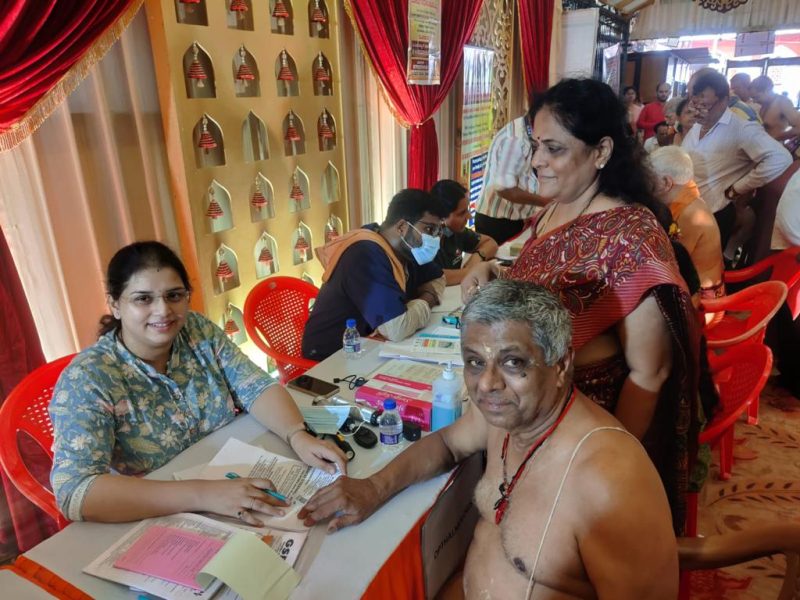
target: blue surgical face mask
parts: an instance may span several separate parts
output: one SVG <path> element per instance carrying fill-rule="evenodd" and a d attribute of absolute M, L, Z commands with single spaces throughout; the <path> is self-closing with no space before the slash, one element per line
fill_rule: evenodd
<path fill-rule="evenodd" d="M 440 238 L 421 232 L 409 222 L 409 226 L 420 234 L 422 241 L 422 245 L 418 247 L 412 247 L 404 238 L 401 238 L 409 248 L 417 264 L 422 265 L 429 263 L 433 261 L 440 248 Z"/>

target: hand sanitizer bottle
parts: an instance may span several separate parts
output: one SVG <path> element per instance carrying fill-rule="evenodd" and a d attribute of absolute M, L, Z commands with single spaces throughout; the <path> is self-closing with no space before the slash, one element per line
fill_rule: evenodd
<path fill-rule="evenodd" d="M 433 398 L 431 431 L 435 431 L 451 424 L 461 416 L 461 381 L 457 379 L 449 361 L 443 370 L 442 375 L 434 381 L 432 386 Z"/>

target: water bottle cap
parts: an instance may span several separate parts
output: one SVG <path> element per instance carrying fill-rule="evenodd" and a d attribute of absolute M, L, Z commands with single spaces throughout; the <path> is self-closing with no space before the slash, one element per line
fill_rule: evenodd
<path fill-rule="evenodd" d="M 396 409 L 396 401 L 393 399 L 388 399 L 384 400 L 383 405 L 384 410 L 392 410 Z"/>
<path fill-rule="evenodd" d="M 346 320 L 346 327 L 349 328 L 355 328 L 356 326 L 356 320 L 352 318 L 350 318 Z"/>

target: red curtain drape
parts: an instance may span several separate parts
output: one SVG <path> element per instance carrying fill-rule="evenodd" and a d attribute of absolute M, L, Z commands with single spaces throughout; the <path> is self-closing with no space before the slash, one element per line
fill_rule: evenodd
<path fill-rule="evenodd" d="M 31 371 L 45 363 L 35 325 L 11 255 L 2 231 L 0 231 L 0 330 L 0 404 L 21 379 Z M 53 521 L 18 492 L 2 473 L 2 487 L 0 491 L 0 545 L 7 551 L 14 551 L 14 544 L 21 552 L 28 549 L 57 530 Z M 27 465 L 40 480 L 45 481 L 49 478 L 50 459 L 35 445 L 22 438 L 21 451 L 25 453 Z M 9 440 L 0 440 L 0 443 L 9 443 Z"/>
<path fill-rule="evenodd" d="M 549 82 L 549 67 L 551 38 L 554 4 L 554 0 L 518 0 L 518 10 L 520 26 L 520 42 L 523 66 L 523 72 L 529 101 L 532 94 L 547 89 Z"/>
<path fill-rule="evenodd" d="M 408 85 L 406 77 L 408 34 L 408 0 L 346 0 L 345 6 L 395 117 L 404 125 L 411 127 L 408 151 L 408 186 L 429 190 L 438 177 L 438 142 L 435 126 L 431 118 L 448 94 L 462 63 L 464 45 L 471 36 L 477 22 L 483 0 L 442 0 L 441 57 L 440 86 Z"/>
<path fill-rule="evenodd" d="M 67 96 L 114 42 L 141 5 L 141 0 L 4 0 L 0 4 L 0 150 L 11 148 L 35 130 L 57 105 Z"/>

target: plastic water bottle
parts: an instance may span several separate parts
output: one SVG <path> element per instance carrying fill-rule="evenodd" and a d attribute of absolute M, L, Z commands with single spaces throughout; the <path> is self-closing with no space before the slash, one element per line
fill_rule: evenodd
<path fill-rule="evenodd" d="M 346 328 L 343 334 L 343 350 L 347 359 L 355 359 L 361 356 L 361 338 L 356 326 L 356 320 L 351 318 L 346 320 Z"/>
<path fill-rule="evenodd" d="M 435 431 L 450 425 L 461 416 L 462 403 L 460 395 L 461 389 L 461 382 L 457 379 L 450 363 L 448 362 L 440 377 L 433 382 L 432 388 L 433 398 L 431 431 Z"/>
<path fill-rule="evenodd" d="M 402 439 L 403 429 L 403 424 L 394 399 L 386 399 L 383 403 L 383 412 L 378 420 L 379 430 L 379 435 L 382 448 L 393 450 L 399 447 Z"/>

